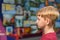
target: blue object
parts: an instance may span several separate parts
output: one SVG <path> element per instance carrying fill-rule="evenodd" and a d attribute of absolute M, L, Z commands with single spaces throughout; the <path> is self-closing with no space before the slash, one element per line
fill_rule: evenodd
<path fill-rule="evenodd" d="M 54 0 L 59 4 L 60 4 L 60 0 Z"/>
<path fill-rule="evenodd" d="M 7 40 L 14 40 L 16 39 L 10 36 L 7 36 Z"/>
<path fill-rule="evenodd" d="M 59 20 L 55 22 L 55 26 L 56 28 L 60 28 L 60 20 Z"/>
<path fill-rule="evenodd" d="M 11 26 L 7 26 L 6 29 L 7 32 L 13 32 L 13 27 Z"/>
<path fill-rule="evenodd" d="M 2 22 L 3 20 L 2 9 L 2 4 L 3 0 L 0 0 L 0 18 Z"/>

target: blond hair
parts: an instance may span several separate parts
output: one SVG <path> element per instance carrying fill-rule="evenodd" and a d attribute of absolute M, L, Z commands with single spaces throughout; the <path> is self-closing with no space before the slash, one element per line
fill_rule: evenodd
<path fill-rule="evenodd" d="M 41 16 L 39 15 L 50 18 L 52 20 L 52 24 L 54 24 L 54 23 L 58 17 L 59 16 L 59 12 L 58 12 L 57 8 L 56 8 L 52 6 L 49 6 L 45 7 L 41 9 L 37 12 L 37 16 Z"/>

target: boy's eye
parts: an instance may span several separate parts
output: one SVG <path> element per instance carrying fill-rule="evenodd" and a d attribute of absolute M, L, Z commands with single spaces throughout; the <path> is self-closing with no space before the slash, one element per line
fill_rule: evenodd
<path fill-rule="evenodd" d="M 40 16 L 39 14 L 38 16 Z"/>

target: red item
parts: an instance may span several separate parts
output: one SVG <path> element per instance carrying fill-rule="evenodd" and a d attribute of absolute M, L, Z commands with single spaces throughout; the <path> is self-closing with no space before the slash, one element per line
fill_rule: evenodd
<path fill-rule="evenodd" d="M 57 40 L 57 37 L 55 32 L 53 33 L 43 34 L 41 40 Z"/>
<path fill-rule="evenodd" d="M 13 37 L 17 39 L 15 40 L 19 40 L 19 35 L 15 34 L 11 34 L 9 35 Z"/>
<path fill-rule="evenodd" d="M 14 24 L 14 17 L 10 20 L 12 24 L 13 22 Z"/>

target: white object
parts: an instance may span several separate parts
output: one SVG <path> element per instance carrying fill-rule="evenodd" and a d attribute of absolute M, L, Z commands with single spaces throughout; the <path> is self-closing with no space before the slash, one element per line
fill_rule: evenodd
<path fill-rule="evenodd" d="M 4 33 L 0 33 L 0 37 L 2 35 L 7 35 Z"/>
<path fill-rule="evenodd" d="M 16 2 L 13 0 L 3 0 L 4 3 L 9 3 L 14 4 Z"/>

